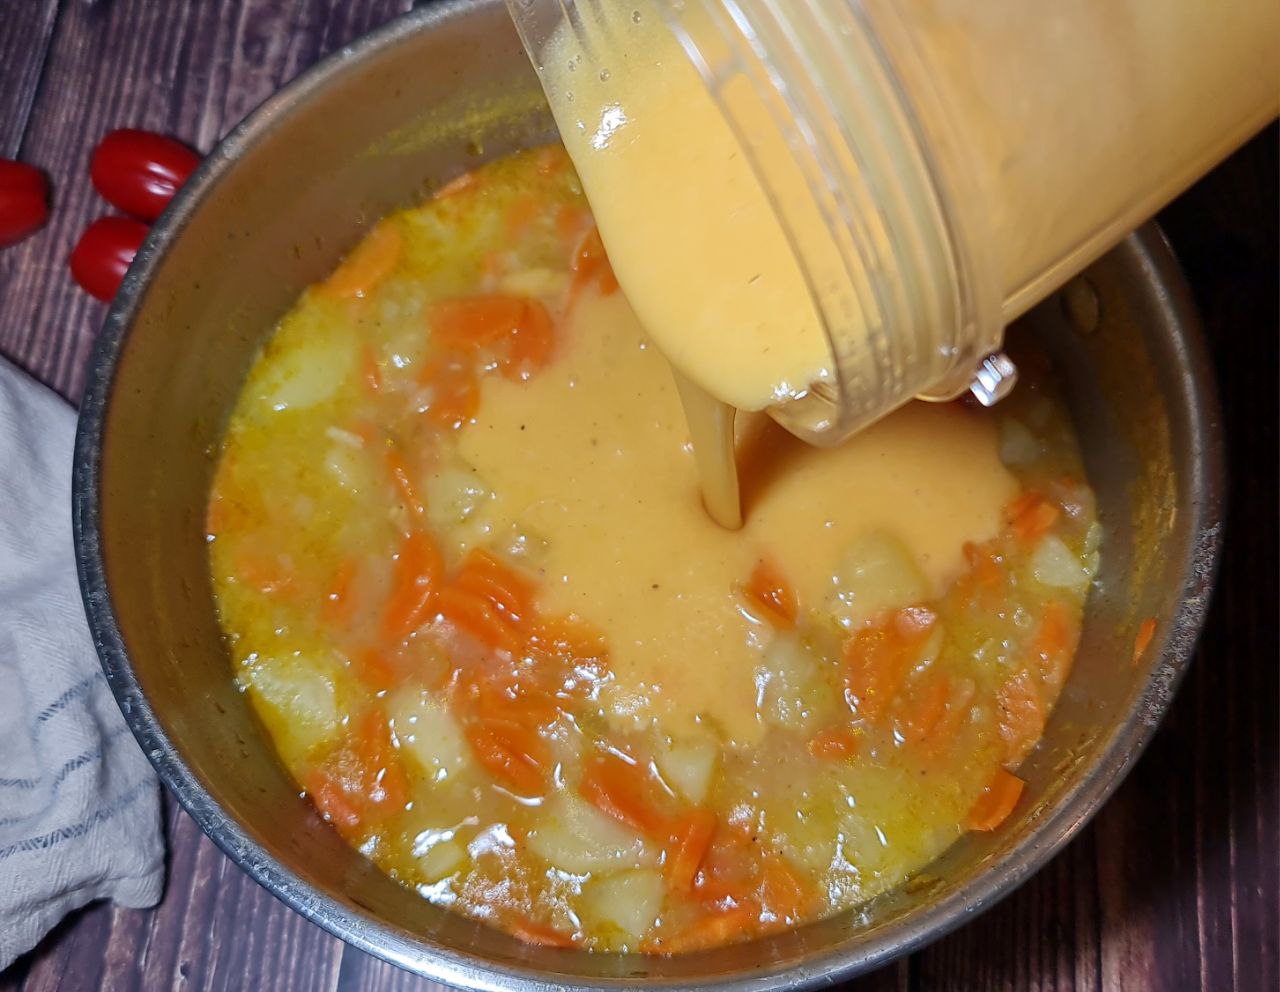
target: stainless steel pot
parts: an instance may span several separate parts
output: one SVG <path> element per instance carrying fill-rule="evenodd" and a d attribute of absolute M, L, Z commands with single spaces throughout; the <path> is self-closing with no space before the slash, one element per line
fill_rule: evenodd
<path fill-rule="evenodd" d="M 992 905 L 1059 851 L 1119 783 L 1151 736 L 1185 668 L 1206 608 L 1220 542 L 1222 470 L 1218 415 L 1209 368 L 1183 280 L 1158 230 L 1149 227 L 1119 246 L 1065 295 L 1041 306 L 1013 332 L 1045 341 L 1065 379 L 1107 532 L 1102 573 L 1090 600 L 1078 661 L 1043 741 L 1023 769 L 1031 800 L 994 835 L 969 835 L 927 870 L 929 878 L 870 906 L 766 940 L 670 960 L 607 956 L 532 947 L 424 902 L 355 854 L 300 797 L 233 681 L 212 608 L 202 522 L 218 436 L 255 348 L 304 286 L 322 276 L 381 213 L 419 197 L 428 183 L 518 147 L 553 137 L 551 120 L 499 0 L 458 1 L 420 8 L 331 57 L 264 104 L 211 155 L 145 243 L 109 313 L 93 362 L 76 445 L 74 520 L 84 601 L 106 673 L 128 721 L 164 781 L 211 838 L 253 877 L 303 915 L 360 948 L 423 975 L 468 989 L 625 988 L 800 989 L 852 975 L 920 946 Z M 1130 660 L 1137 624 L 1147 615 L 1161 618 L 1154 644 L 1140 664 Z"/>

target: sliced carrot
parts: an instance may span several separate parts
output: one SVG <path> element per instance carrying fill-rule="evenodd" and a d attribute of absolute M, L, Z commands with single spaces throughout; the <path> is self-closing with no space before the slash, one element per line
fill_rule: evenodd
<path fill-rule="evenodd" d="M 381 708 L 375 705 L 369 708 L 361 719 L 357 729 L 356 753 L 362 765 L 364 775 L 363 792 L 369 803 L 381 807 L 380 814 L 386 816 L 403 809 L 406 801 L 407 783 L 403 769 L 391 744 L 389 724 Z"/>
<path fill-rule="evenodd" d="M 1152 641 L 1156 630 L 1157 622 L 1155 617 L 1148 617 L 1140 623 L 1135 639 L 1132 660 L 1132 665 L 1137 666 L 1146 652 Z"/>
<path fill-rule="evenodd" d="M 541 617 L 532 629 L 531 646 L 545 656 L 552 656 L 568 665 L 604 662 L 608 655 L 608 648 L 604 635 L 576 615 Z"/>
<path fill-rule="evenodd" d="M 1046 605 L 1031 646 L 1032 655 L 1039 659 L 1041 674 L 1045 684 L 1055 690 L 1062 686 L 1070 669 L 1077 635 L 1070 611 L 1066 604 L 1052 600 Z"/>
<path fill-rule="evenodd" d="M 520 653 L 525 641 L 516 625 L 502 614 L 488 599 L 452 585 L 445 585 L 436 594 L 434 604 L 437 611 L 457 629 L 471 636 L 490 648 L 505 651 L 513 655 Z"/>
<path fill-rule="evenodd" d="M 902 737 L 909 746 L 924 742 L 937 730 L 947 713 L 947 707 L 952 691 L 951 680 L 942 672 L 926 679 L 912 695 L 902 698 L 899 710 Z"/>
<path fill-rule="evenodd" d="M 425 533 L 414 529 L 402 542 L 393 568 L 392 587 L 383 617 L 382 632 L 385 639 L 394 642 L 400 641 L 429 618 L 429 608 L 439 585 L 443 565 L 439 550 Z"/>
<path fill-rule="evenodd" d="M 506 360 L 502 362 L 502 372 L 506 378 L 519 381 L 527 380 L 532 374 L 547 364 L 554 345 L 554 330 L 551 318 L 545 307 L 537 300 L 529 300 L 520 325 L 514 331 Z"/>
<path fill-rule="evenodd" d="M 844 676 L 848 697 L 856 714 L 873 724 L 879 723 L 886 715 L 905 678 L 909 668 L 936 621 L 936 615 L 921 606 L 898 610 L 878 626 L 860 630 L 846 640 L 843 648 Z"/>
<path fill-rule="evenodd" d="M 965 819 L 964 825 L 966 829 L 977 831 L 990 831 L 995 829 L 1009 817 L 1021 796 L 1025 786 L 1023 781 L 1003 768 L 998 768 L 989 783 L 984 789 Z"/>
<path fill-rule="evenodd" d="M 361 817 L 357 805 L 350 799 L 338 780 L 326 769 L 316 769 L 304 778 L 303 784 L 308 797 L 324 816 L 329 821 L 343 833 L 348 833 L 360 827 Z"/>
<path fill-rule="evenodd" d="M 1018 541 L 1024 546 L 1033 545 L 1050 530 L 1061 514 L 1060 508 L 1046 499 L 1042 494 L 1034 490 L 1028 490 L 1021 495 L 1007 508 L 1006 513 L 1011 528 Z"/>
<path fill-rule="evenodd" d="M 760 906 L 750 903 L 699 917 L 677 932 L 648 943 L 641 949 L 649 953 L 675 954 L 707 949 L 734 942 L 754 933 L 759 921 Z"/>
<path fill-rule="evenodd" d="M 694 894 L 703 904 L 711 905 L 731 901 L 737 904 L 745 903 L 758 886 L 760 870 L 758 847 L 747 833 L 721 820 L 718 824 L 695 881 Z"/>
<path fill-rule="evenodd" d="M 612 752 L 598 751 L 585 760 L 579 791 L 582 797 L 602 812 L 630 828 L 647 836 L 664 841 L 668 839 L 670 820 L 662 806 L 657 784 L 647 769 Z"/>
<path fill-rule="evenodd" d="M 514 915 L 505 919 L 505 926 L 512 936 L 528 944 L 561 948 L 571 948 L 577 945 L 573 937 L 544 924 L 535 921 L 528 917 Z"/>
<path fill-rule="evenodd" d="M 423 411 L 431 421 L 446 429 L 456 429 L 472 420 L 479 408 L 479 386 L 476 374 L 470 363 L 462 356 L 448 351 L 437 355 L 425 364 L 418 378 L 421 383 L 430 387 L 430 397 Z"/>
<path fill-rule="evenodd" d="M 717 818 L 713 812 L 697 807 L 675 821 L 667 851 L 667 859 L 664 872 L 668 884 L 673 891 L 686 894 L 692 890 L 694 879 L 709 848 L 717 825 Z"/>
<path fill-rule="evenodd" d="M 367 297 L 397 266 L 402 252 L 403 240 L 395 224 L 389 221 L 383 221 L 377 225 L 349 255 L 321 286 L 321 292 L 342 299 L 357 299 Z"/>
<path fill-rule="evenodd" d="M 594 286 L 601 295 L 607 296 L 617 291 L 618 283 L 610 264 L 597 228 L 593 225 L 582 238 L 573 252 L 571 263 L 573 274 L 565 303 L 565 311 L 572 311 L 586 288 Z"/>
<path fill-rule="evenodd" d="M 843 760 L 856 753 L 859 738 L 853 729 L 845 726 L 839 726 L 821 731 L 808 742 L 808 750 L 811 755 L 819 760 L 836 761 Z"/>
<path fill-rule="evenodd" d="M 776 564 L 769 560 L 761 560 L 756 565 L 744 590 L 750 611 L 761 614 L 760 618 L 781 629 L 789 629 L 795 626 L 799 610 L 798 598 L 794 590 L 782 575 Z"/>
<path fill-rule="evenodd" d="M 969 716 L 969 706 L 976 692 L 976 685 L 972 679 L 965 678 L 956 681 L 952 684 L 944 713 L 923 742 L 923 750 L 925 755 L 931 758 L 938 757 L 953 740 Z"/>
<path fill-rule="evenodd" d="M 1001 567 L 1001 558 L 989 545 L 966 542 L 962 547 L 970 569 L 961 580 L 970 599 L 975 600 L 984 609 L 994 612 L 1001 604 L 1005 577 L 1004 572 Z"/>
<path fill-rule="evenodd" d="M 762 864 L 761 896 L 764 908 L 780 922 L 795 922 L 812 908 L 816 895 L 803 877 L 781 853 L 774 852 L 764 857 Z"/>
<path fill-rule="evenodd" d="M 548 744 L 534 729 L 522 723 L 508 720 L 471 721 L 466 727 L 466 736 L 473 752 L 488 772 L 526 797 L 542 795 L 546 790 L 553 762 Z"/>
<path fill-rule="evenodd" d="M 425 512 L 425 504 L 419 496 L 407 461 L 401 451 L 394 447 L 388 447 L 385 454 L 386 466 L 402 504 L 414 517 L 421 517 Z"/>
<path fill-rule="evenodd" d="M 549 313 L 539 301 L 527 297 L 505 294 L 489 294 L 440 301 L 431 308 L 428 319 L 434 340 L 444 348 L 465 352 L 487 349 L 496 353 L 504 375 L 514 379 L 524 379 L 545 364 L 551 353 L 553 342 L 553 326 Z"/>
<path fill-rule="evenodd" d="M 520 574 L 514 569 L 483 549 L 474 548 L 469 551 L 452 582 L 457 587 L 487 600 L 497 609 L 517 624 L 532 619 L 535 587 L 531 579 Z"/>
<path fill-rule="evenodd" d="M 442 347 L 466 351 L 495 346 L 513 333 L 524 317 L 527 298 L 508 294 L 490 294 L 441 300 L 429 310 L 428 321 L 435 342 Z"/>
<path fill-rule="evenodd" d="M 390 690 L 399 680 L 398 674 L 383 649 L 376 647 L 368 647 L 356 653 L 352 659 L 353 667 L 359 679 L 367 686 L 376 691 Z"/>
<path fill-rule="evenodd" d="M 998 731 L 1005 745 L 1005 766 L 1016 767 L 1035 745 L 1043 733 L 1046 717 L 1044 706 L 1034 676 L 1026 669 L 1022 669 L 1007 679 L 997 692 L 998 722 Z"/>

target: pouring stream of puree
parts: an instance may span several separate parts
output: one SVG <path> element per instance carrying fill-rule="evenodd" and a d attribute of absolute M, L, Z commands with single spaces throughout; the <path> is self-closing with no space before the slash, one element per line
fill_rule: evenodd
<path fill-rule="evenodd" d="M 756 412 L 796 395 L 830 375 L 830 351 L 823 324 L 779 220 L 729 124 L 675 38 L 655 14 L 641 15 L 630 3 L 580 6 L 581 23 L 560 26 L 541 59 L 541 76 L 565 144 L 583 184 L 617 278 L 645 328 L 674 369 L 697 458 L 705 506 L 714 520 L 731 529 L 741 525 L 733 444 L 734 409 Z M 789 159 L 747 79 L 739 77 L 722 89 L 721 98 L 732 103 L 757 156 L 767 156 L 776 175 Z M 792 184 L 803 182 L 792 165 Z M 606 54 L 593 59 L 586 50 Z"/>

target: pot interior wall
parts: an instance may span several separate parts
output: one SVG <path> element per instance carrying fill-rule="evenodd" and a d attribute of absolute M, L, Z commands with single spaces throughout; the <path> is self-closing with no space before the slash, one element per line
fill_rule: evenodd
<path fill-rule="evenodd" d="M 276 100 L 209 165 L 209 180 L 174 211 L 181 226 L 163 254 L 142 264 L 152 272 L 117 363 L 106 409 L 100 484 L 101 543 L 115 618 L 142 691 L 159 723 L 158 748 L 170 743 L 196 784 L 174 783 L 208 830 L 295 906 L 363 946 L 410 968 L 461 983 L 512 988 L 536 977 L 629 986 L 642 974 L 685 988 L 706 977 L 767 984 L 789 968 L 802 981 L 839 945 L 842 965 L 870 962 L 920 939 L 951 901 L 978 906 L 994 894 L 972 883 L 992 861 L 1018 847 L 1029 871 L 1036 846 L 1052 845 L 1090 811 L 1076 808 L 1065 820 L 1055 802 L 1091 776 L 1117 776 L 1129 755 L 1099 756 L 1135 722 L 1157 718 L 1180 666 L 1161 656 L 1164 629 L 1143 665 L 1129 663 L 1138 620 L 1174 616 L 1196 546 L 1186 525 L 1205 480 L 1194 450 L 1196 387 L 1185 375 L 1176 314 L 1156 282 L 1177 276 L 1152 267 L 1158 236 L 1124 245 L 1087 274 L 1100 302 L 1101 325 L 1089 336 L 1072 330 L 1057 299 L 1034 311 L 1014 333 L 1045 340 L 1068 385 L 1107 530 L 1103 573 L 1090 602 L 1080 659 L 1042 744 L 1025 768 L 1030 798 L 1019 818 L 994 835 L 966 838 L 927 873 L 942 880 L 884 900 L 868 914 L 836 918 L 766 942 L 667 962 L 576 954 L 526 947 L 496 932 L 427 905 L 351 851 L 297 794 L 231 677 L 231 666 L 215 623 L 203 532 L 206 496 L 220 431 L 254 351 L 304 286 L 322 276 L 381 214 L 485 159 L 553 137 L 550 118 L 500 2 L 432 6 L 385 30 L 376 57 L 355 50 Z"/>

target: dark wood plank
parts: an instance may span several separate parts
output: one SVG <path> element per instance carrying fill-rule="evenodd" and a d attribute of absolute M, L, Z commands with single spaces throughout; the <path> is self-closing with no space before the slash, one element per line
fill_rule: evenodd
<path fill-rule="evenodd" d="M 0 158 L 21 158 L 22 142 L 36 96 L 59 7 L 59 0 L 25 0 L 7 5 L 0 20 L 0 78 L 4 83 L 0 88 Z"/>
<path fill-rule="evenodd" d="M 1113 800 L 1061 857 L 994 910 L 922 952 L 847 986 L 856 992 L 1025 989 L 1091 992 L 1277 988 L 1280 880 L 1280 773 L 1277 768 L 1276 706 L 1280 692 L 1276 624 L 1277 139 L 1274 128 L 1167 211 L 1162 219 L 1187 269 L 1214 344 L 1231 443 L 1232 505 L 1222 578 L 1198 659 L 1152 748 Z M 114 126 L 137 125 L 174 133 L 206 149 L 253 106 L 301 69 L 409 5 L 405 0 L 0 0 L 0 154 L 20 156 L 48 170 L 55 184 L 55 214 L 46 231 L 0 256 L 0 349 L 72 399 L 79 394 L 86 356 L 104 309 L 71 286 L 63 260 L 84 224 L 107 209 L 88 186 L 86 161 L 97 137 Z M 170 801 L 167 805 L 170 873 L 163 904 L 149 913 L 95 906 L 74 915 L 0 979 L 0 992 L 43 990 L 263 989 L 380 992 L 440 989 L 343 945 L 288 910 L 237 870 Z"/>

